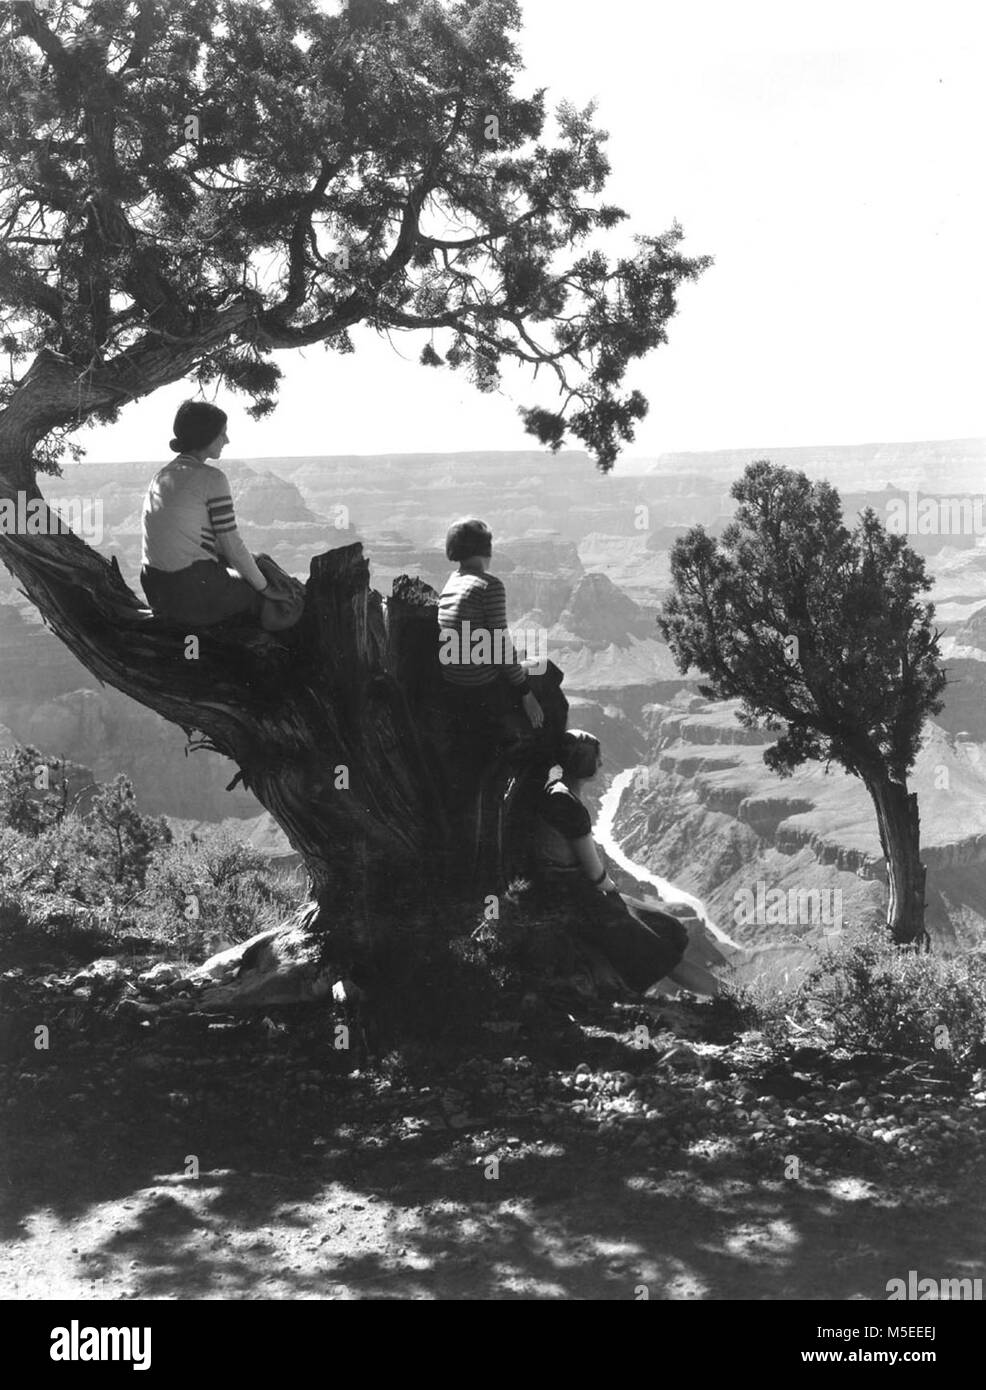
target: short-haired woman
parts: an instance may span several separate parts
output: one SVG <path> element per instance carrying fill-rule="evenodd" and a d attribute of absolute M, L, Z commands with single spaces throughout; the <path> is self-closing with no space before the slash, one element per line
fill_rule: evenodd
<path fill-rule="evenodd" d="M 678 918 L 647 902 L 620 893 L 609 874 L 603 854 L 592 837 L 591 815 L 580 797 L 584 783 L 596 775 L 603 762 L 600 741 L 583 730 L 567 730 L 562 738 L 558 765 L 552 769 L 538 803 L 535 824 L 535 856 L 540 887 L 551 902 L 567 906 L 574 927 L 607 956 L 630 988 L 643 991 L 667 976 L 685 988 L 708 994 L 719 993 L 718 981 L 705 967 L 682 959 L 689 946 L 688 930 Z"/>
<path fill-rule="evenodd" d="M 503 581 L 490 572 L 493 536 L 489 527 L 479 519 L 465 518 L 453 524 L 446 537 L 446 557 L 459 566 L 450 576 L 440 596 L 438 610 L 440 633 L 439 656 L 443 678 L 464 710 L 482 709 L 493 718 L 519 704 L 532 727 L 541 728 L 544 712 L 530 687 L 529 677 L 519 661 L 507 628 L 506 597 Z"/>
<path fill-rule="evenodd" d="M 520 664 L 507 628 L 506 597 L 503 582 L 489 570 L 492 553 L 492 533 L 483 521 L 467 518 L 454 523 L 447 533 L 446 556 L 459 567 L 451 574 L 438 600 L 439 656 L 449 740 L 450 813 L 471 845 L 470 858 L 476 860 L 483 829 L 470 797 L 483 774 L 503 749 L 515 746 L 527 723 L 536 731 L 544 725 L 544 715 L 524 667 Z"/>
<path fill-rule="evenodd" d="M 244 544 L 237 528 L 229 482 L 224 472 L 208 461 L 218 459 L 228 441 L 226 413 L 211 403 L 190 400 L 183 403 L 176 414 L 170 446 L 177 456 L 158 471 L 147 490 L 142 511 L 141 584 L 153 613 L 168 620 L 204 628 L 242 616 L 264 625 L 266 604 L 285 603 L 285 594 L 271 585 Z"/>

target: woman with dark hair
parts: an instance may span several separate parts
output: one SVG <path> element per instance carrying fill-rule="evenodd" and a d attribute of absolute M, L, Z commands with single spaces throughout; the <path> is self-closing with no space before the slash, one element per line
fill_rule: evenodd
<path fill-rule="evenodd" d="M 300 614 L 299 585 L 264 556 L 266 575 L 245 546 L 237 529 L 229 482 L 224 472 L 207 461 L 219 458 L 228 440 L 226 413 L 211 403 L 190 400 L 183 403 L 176 414 L 170 447 L 178 456 L 159 470 L 148 488 L 142 511 L 141 586 L 155 615 L 202 629 L 242 616 L 271 630 L 287 626 Z"/>
<path fill-rule="evenodd" d="M 709 970 L 683 958 L 689 947 L 688 930 L 678 918 L 650 903 L 621 893 L 609 874 L 605 858 L 592 836 L 591 815 L 579 796 L 584 783 L 596 775 L 603 762 L 599 740 L 582 730 L 569 730 L 563 735 L 558 766 L 552 768 L 538 803 L 535 824 L 535 856 L 540 887 L 550 901 L 567 905 L 576 929 L 607 956 L 630 988 L 642 991 L 668 976 L 684 988 L 707 994 L 719 993 L 719 983 Z"/>

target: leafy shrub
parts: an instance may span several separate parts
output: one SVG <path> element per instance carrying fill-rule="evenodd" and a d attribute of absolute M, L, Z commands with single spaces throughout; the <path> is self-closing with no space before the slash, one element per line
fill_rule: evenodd
<path fill-rule="evenodd" d="M 889 1052 L 920 1058 L 950 1056 L 962 1066 L 982 1062 L 986 1040 L 986 956 L 974 954 L 953 958 L 902 952 L 884 939 L 869 933 L 849 932 L 808 973 L 794 1000 L 794 1018 L 828 1025 L 833 1043 L 853 1050 Z"/>
<path fill-rule="evenodd" d="M 164 938 L 192 957 L 219 945 L 236 943 L 281 922 L 298 903 L 299 891 L 272 872 L 264 856 L 226 832 L 208 832 L 176 845 L 167 822 L 140 814 L 130 779 L 120 774 L 112 782 L 93 788 L 86 811 L 71 808 L 59 764 L 30 747 L 0 752 L 0 881 L 5 885 L 0 902 L 0 944 L 23 957 L 45 952 L 55 934 L 65 945 L 74 940 L 82 947 L 94 933 L 111 941 L 122 932 Z"/>
<path fill-rule="evenodd" d="M 298 887 L 276 875 L 263 855 L 229 833 L 217 830 L 195 835 L 194 839 L 171 843 L 156 850 L 147 869 L 143 909 L 146 923 L 184 952 L 194 957 L 222 945 L 236 944 L 281 923 L 302 899 Z"/>
<path fill-rule="evenodd" d="M 786 1051 L 792 1042 L 789 1020 L 798 986 L 780 987 L 757 980 L 743 984 L 732 983 L 727 976 L 721 994 L 710 999 L 706 1004 L 708 1027 L 731 1036 L 741 1031 L 752 1030 L 761 1032 L 768 1047 L 776 1051 Z"/>
<path fill-rule="evenodd" d="M 66 954 L 73 958 L 102 954 L 107 946 L 106 925 L 98 911 L 66 896 L 21 889 L 7 884 L 0 884 L 0 959 L 3 963 L 58 960 Z"/>
<path fill-rule="evenodd" d="M 37 835 L 50 825 L 62 819 L 69 809 L 70 788 L 64 761 L 42 754 L 35 746 L 15 746 L 0 750 L 0 824 L 22 834 Z"/>

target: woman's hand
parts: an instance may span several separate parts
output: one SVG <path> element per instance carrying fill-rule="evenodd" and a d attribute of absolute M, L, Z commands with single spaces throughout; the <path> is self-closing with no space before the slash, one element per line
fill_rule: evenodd
<path fill-rule="evenodd" d="M 531 725 L 536 729 L 541 728 L 544 722 L 544 714 L 541 706 L 533 692 L 528 691 L 522 698 L 522 707 Z"/>
<path fill-rule="evenodd" d="M 597 885 L 597 890 L 602 893 L 619 892 L 618 887 L 607 872 L 607 874 L 603 881 Z"/>

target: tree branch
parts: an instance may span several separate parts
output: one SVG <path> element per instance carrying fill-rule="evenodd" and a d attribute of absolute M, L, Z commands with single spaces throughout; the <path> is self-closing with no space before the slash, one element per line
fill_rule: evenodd
<path fill-rule="evenodd" d="M 156 6 L 153 0 L 138 0 L 138 15 L 134 32 L 134 40 L 127 59 L 119 70 L 121 74 L 138 70 L 144 63 L 154 36 Z"/>

